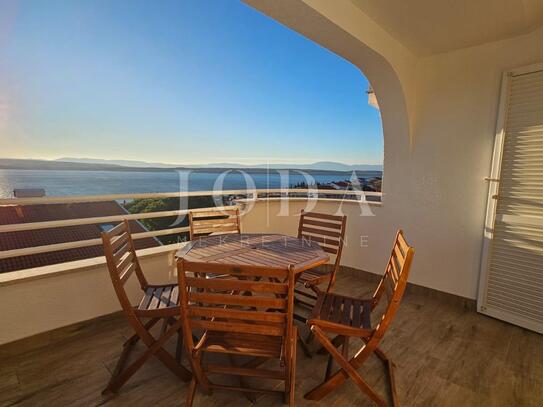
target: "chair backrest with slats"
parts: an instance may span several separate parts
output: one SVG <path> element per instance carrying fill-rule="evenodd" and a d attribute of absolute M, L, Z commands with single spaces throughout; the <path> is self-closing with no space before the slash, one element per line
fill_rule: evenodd
<path fill-rule="evenodd" d="M 414 249 L 406 242 L 402 229 L 396 233 L 396 238 L 384 273 L 373 295 L 372 302 L 372 307 L 375 308 L 383 297 L 385 295 L 387 302 L 379 324 L 376 330 L 376 336 L 380 337 L 383 335 L 395 314 L 398 308 L 405 291 L 414 253 Z"/>
<path fill-rule="evenodd" d="M 234 208 L 230 209 L 226 209 L 210 211 L 189 211 L 190 235 L 190 240 L 193 241 L 199 237 L 212 234 L 241 233 L 240 223 L 239 208 Z"/>
<path fill-rule="evenodd" d="M 340 265 L 342 250 L 344 245 L 346 225 L 346 216 L 335 215 L 313 212 L 306 212 L 302 210 L 300 216 L 298 231 L 298 238 L 318 243 L 324 251 L 331 254 L 335 257 L 332 276 L 329 287 L 333 285 Z"/>
<path fill-rule="evenodd" d="M 178 262 L 179 292 L 182 316 L 185 324 L 185 338 L 191 350 L 194 346 L 191 332 L 200 330 L 229 332 L 244 334 L 256 334 L 282 337 L 289 340 L 282 343 L 291 343 L 293 328 L 294 271 L 292 267 L 284 268 L 275 268 L 191 262 L 181 258 Z M 289 357 L 290 347 L 286 345 L 284 355 Z M 221 278 L 213 278 L 219 274 Z"/>
<path fill-rule="evenodd" d="M 102 238 L 104 251 L 111 279 L 115 290 L 123 309 L 127 310 L 132 308 L 124 289 L 124 285 L 129 278 L 135 273 L 142 289 L 145 290 L 148 284 L 143 273 L 137 257 L 133 241 L 130 234 L 129 222 L 125 220 L 110 230 L 101 234 Z"/>

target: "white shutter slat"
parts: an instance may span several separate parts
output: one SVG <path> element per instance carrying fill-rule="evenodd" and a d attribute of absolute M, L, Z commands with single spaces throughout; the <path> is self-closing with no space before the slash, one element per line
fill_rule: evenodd
<path fill-rule="evenodd" d="M 532 136 L 525 137 L 517 135 L 513 135 L 505 139 L 505 144 L 509 146 L 518 146 L 527 149 L 541 147 L 543 144 L 542 140 L 540 139 L 543 132 L 539 132 L 541 133 L 537 133 L 530 135 Z"/>
<path fill-rule="evenodd" d="M 519 302 L 523 306 L 529 307 L 535 311 L 540 313 L 543 309 L 543 306 L 539 300 L 539 296 L 538 289 L 533 287 L 533 285 L 520 283 L 516 280 L 511 278 L 501 278 L 496 273 L 489 282 L 489 291 L 494 291 L 496 296 L 505 296 L 506 299 L 512 302 Z M 503 288 L 507 288 L 507 294 L 503 293 Z"/>
<path fill-rule="evenodd" d="M 508 264 L 502 260 L 500 260 L 501 264 L 500 268 L 494 268 L 493 273 L 493 278 L 500 278 L 506 281 L 517 281 L 521 284 L 525 284 L 531 286 L 532 280 L 536 280 L 537 284 L 543 284 L 543 279 L 541 279 L 537 273 L 528 274 L 520 273 L 517 268 L 513 265 Z"/>
<path fill-rule="evenodd" d="M 530 319 L 539 324 L 539 311 L 531 308 L 523 304 L 519 301 L 515 301 L 507 297 L 498 295 L 488 301 L 488 304 L 500 310 L 512 313 L 516 316 Z"/>
<path fill-rule="evenodd" d="M 521 124 L 517 124 L 516 127 L 512 126 L 510 128 L 510 133 L 508 134 L 523 133 L 532 133 L 541 132 L 543 128 L 543 126 L 532 125 L 526 126 Z"/>
<path fill-rule="evenodd" d="M 499 261 L 501 265 L 501 269 L 494 269 L 497 275 L 502 274 L 505 276 L 510 276 L 523 281 L 523 280 L 530 281 L 533 279 L 543 283 L 543 278 L 539 275 L 539 271 L 538 267 L 532 264 L 527 263 L 520 261 L 523 271 L 519 271 L 518 266 L 520 262 L 515 262 L 515 259 L 507 257 L 503 257 L 495 256 Z"/>

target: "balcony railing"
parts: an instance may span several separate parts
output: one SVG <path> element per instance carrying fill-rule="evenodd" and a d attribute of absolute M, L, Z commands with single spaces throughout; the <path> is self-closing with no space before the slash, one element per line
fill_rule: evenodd
<path fill-rule="evenodd" d="M 238 198 L 245 197 L 248 202 L 263 198 L 297 198 L 326 200 L 335 199 L 355 200 L 361 203 L 373 203 L 380 201 L 381 193 L 351 190 L 279 189 L 259 189 L 255 190 L 230 190 L 154 193 L 54 197 L 26 198 L 12 198 L 0 199 L 0 206 L 5 205 L 65 204 L 145 199 L 186 198 L 200 196 L 232 196 Z M 125 219 L 132 220 L 152 219 L 186 215 L 191 211 L 214 211 L 229 208 L 233 206 L 221 206 L 219 207 L 212 207 L 153 212 L 95 217 L 0 225 L 0 233 L 24 231 L 84 225 L 101 224 L 121 221 Z M 71 249 L 101 245 L 101 238 L 76 241 L 0 251 L 0 259 Z M 134 233 L 133 239 L 139 239 L 183 233 L 190 231 L 188 226 Z"/>

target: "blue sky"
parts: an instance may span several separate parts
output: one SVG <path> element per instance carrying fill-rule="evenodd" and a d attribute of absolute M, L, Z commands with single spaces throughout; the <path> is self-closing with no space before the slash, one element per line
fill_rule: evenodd
<path fill-rule="evenodd" d="M 306 163 L 324 160 L 366 164 L 382 163 L 383 147 L 381 123 L 378 111 L 367 105 L 367 81 L 358 69 L 346 61 L 240 2 L 232 0 L 151 1 L 71 0 L 4 0 L 0 5 L 0 157 L 53 159 L 63 156 L 137 160 L 183 164 L 215 162 L 265 163 L 284 162 Z"/>

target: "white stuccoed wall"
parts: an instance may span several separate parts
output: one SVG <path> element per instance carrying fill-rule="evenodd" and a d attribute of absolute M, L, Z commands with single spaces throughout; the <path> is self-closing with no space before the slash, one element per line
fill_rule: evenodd
<path fill-rule="evenodd" d="M 513 68 L 543 62 L 543 29 L 525 36 L 426 58 L 420 61 L 417 88 L 417 105 L 411 157 L 406 158 L 405 173 L 388 174 L 385 161 L 386 190 L 392 194 L 397 183 L 405 183 L 411 187 L 402 198 L 407 210 L 411 228 L 417 231 L 418 255 L 415 276 L 422 284 L 470 298 L 476 297 L 479 276 L 488 185 L 484 178 L 489 176 L 498 109 L 499 94 L 503 72 Z"/>
<path fill-rule="evenodd" d="M 412 233 L 413 243 L 417 249 L 413 279 L 420 284 L 469 298 L 475 298 L 477 294 L 488 186 L 484 178 L 489 176 L 495 132 L 502 75 L 504 71 L 517 67 L 543 62 L 543 28 L 525 36 L 421 59 L 418 70 L 416 110 L 411 150 L 393 165 L 394 171 L 388 171 L 387 160 L 384 164 L 385 196 L 383 203 L 383 218 L 385 222 L 391 219 L 406 224 L 405 228 Z M 393 140 L 389 140 L 386 148 L 394 150 Z"/>
<path fill-rule="evenodd" d="M 113 288 L 104 258 L 97 258 L 18 272 L 3 274 L 0 283 L 0 327 L 0 345 L 9 342 L 61 327 L 112 313 L 121 309 Z M 176 250 L 159 248 L 141 250 L 140 263 L 149 283 L 165 283 L 171 281 L 176 282 L 174 255 Z M 135 276 L 127 281 L 126 289 L 135 304 L 141 299 L 142 294 Z M 19 281 L 8 282 L 7 278 L 11 276 L 15 277 L 15 273 L 20 277 L 33 276 Z"/>
<path fill-rule="evenodd" d="M 416 251 L 410 280 L 421 285 L 469 298 L 476 298 L 479 276 L 487 192 L 485 177 L 489 175 L 502 73 L 512 68 L 543 62 L 543 28 L 522 36 L 423 58 L 416 57 L 383 30 L 349 0 L 243 0 L 248 4 L 344 57 L 360 68 L 372 84 L 378 98 L 383 120 L 384 138 L 384 161 L 383 204 L 372 221 L 364 218 L 349 219 L 350 233 L 367 233 L 375 250 L 356 253 L 349 251 L 346 260 L 351 265 L 371 271 L 381 272 L 377 265 L 385 259 L 393 230 L 402 227 Z M 377 260 L 369 259 L 369 254 L 378 256 Z M 393 72 L 397 83 L 390 79 Z"/>

